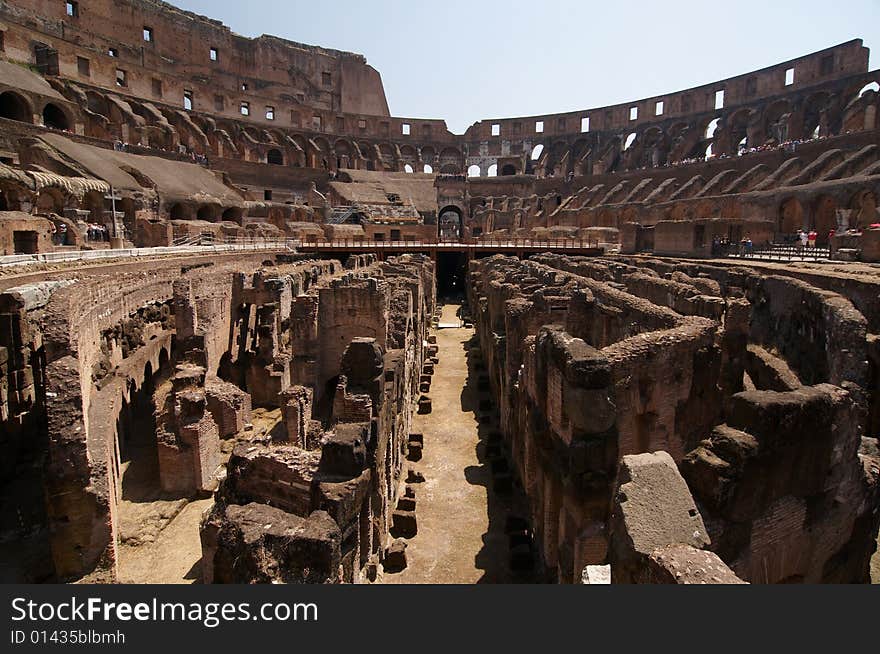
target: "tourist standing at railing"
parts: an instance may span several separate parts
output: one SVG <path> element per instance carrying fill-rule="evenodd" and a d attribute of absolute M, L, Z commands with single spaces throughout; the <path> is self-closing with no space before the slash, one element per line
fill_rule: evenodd
<path fill-rule="evenodd" d="M 815 230 L 811 230 L 808 235 L 808 244 L 811 249 L 816 248 L 817 237 L 817 233 Z"/>

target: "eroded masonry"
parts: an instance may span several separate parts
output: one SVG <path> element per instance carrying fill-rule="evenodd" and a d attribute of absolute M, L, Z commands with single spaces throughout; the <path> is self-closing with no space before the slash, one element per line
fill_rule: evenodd
<path fill-rule="evenodd" d="M 361 55 L 265 36 L 245 39 L 217 21 L 153 0 L 9 0 L 0 9 L 0 581 L 287 583 L 553 582 L 568 583 L 763 583 L 880 581 L 880 557 L 875 556 L 880 510 L 880 75 L 859 38 L 724 80 L 620 104 L 564 113 L 480 120 L 456 135 L 442 121 L 391 116 L 379 73 Z"/>

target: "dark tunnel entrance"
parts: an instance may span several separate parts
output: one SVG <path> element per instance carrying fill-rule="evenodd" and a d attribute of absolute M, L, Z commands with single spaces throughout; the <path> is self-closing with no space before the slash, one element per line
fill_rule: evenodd
<path fill-rule="evenodd" d="M 438 298 L 463 298 L 465 291 L 464 283 L 466 278 L 467 260 L 466 254 L 461 252 L 439 252 L 437 256 L 436 279 Z"/>

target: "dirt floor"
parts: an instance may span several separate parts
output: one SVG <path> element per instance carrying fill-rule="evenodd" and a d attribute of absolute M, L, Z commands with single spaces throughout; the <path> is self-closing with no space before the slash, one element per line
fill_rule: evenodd
<path fill-rule="evenodd" d="M 415 470 L 422 472 L 426 481 L 416 486 L 418 534 L 407 542 L 408 567 L 400 573 L 382 575 L 382 583 L 407 584 L 438 583 L 442 584 L 507 583 L 532 579 L 512 575 L 508 567 L 509 552 L 505 526 L 506 517 L 513 512 L 523 516 L 525 499 L 521 491 L 503 495 L 492 491 L 492 475 L 484 453 L 488 434 L 497 428 L 496 417 L 489 412 L 480 411 L 476 380 L 479 362 L 469 360 L 468 353 L 474 333 L 470 328 L 442 328 L 436 331 L 439 356 L 431 386 L 432 414 L 415 416 L 413 432 L 424 434 L 424 454 L 421 462 L 408 464 Z M 456 314 L 459 305 L 443 305 L 441 324 L 459 324 Z"/>
<path fill-rule="evenodd" d="M 120 519 L 118 556 L 119 582 L 141 584 L 189 584 L 201 582 L 201 547 L 199 528 L 201 517 L 213 505 L 213 499 L 171 498 L 162 495 L 156 485 L 158 472 L 156 459 L 148 453 L 133 452 L 132 461 L 123 465 L 123 496 L 119 503 L 118 514 Z M 281 422 L 281 409 L 268 410 L 259 408 L 252 411 L 251 428 L 221 443 L 222 459 L 225 465 L 236 442 L 261 437 L 276 430 Z"/>

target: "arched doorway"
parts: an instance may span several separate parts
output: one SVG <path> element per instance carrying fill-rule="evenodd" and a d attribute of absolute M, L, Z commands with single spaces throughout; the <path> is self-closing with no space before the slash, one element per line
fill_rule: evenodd
<path fill-rule="evenodd" d="M 9 119 L 21 122 L 32 123 L 33 120 L 28 103 L 23 97 L 16 93 L 8 91 L 0 94 L 0 117 Z"/>
<path fill-rule="evenodd" d="M 62 109 L 51 103 L 45 105 L 42 113 L 44 126 L 48 128 L 56 129 L 65 131 L 70 129 L 70 123 L 67 116 Z"/>
<path fill-rule="evenodd" d="M 463 226 L 463 218 L 461 209 L 453 205 L 449 205 L 440 211 L 438 217 L 438 239 L 442 241 L 457 241 L 461 239 Z"/>

